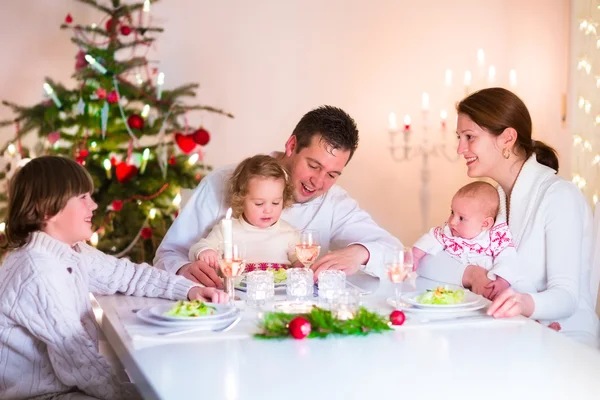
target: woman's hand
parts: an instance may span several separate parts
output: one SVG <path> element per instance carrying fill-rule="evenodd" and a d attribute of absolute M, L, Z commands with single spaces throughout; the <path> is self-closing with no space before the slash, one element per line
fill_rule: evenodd
<path fill-rule="evenodd" d="M 473 292 L 483 296 L 489 298 L 492 292 L 492 289 L 486 287 L 493 281 L 487 277 L 488 271 L 482 267 L 475 265 L 468 265 L 465 270 L 463 277 L 462 283 L 465 288 L 469 288 Z"/>
<path fill-rule="evenodd" d="M 495 318 L 510 318 L 519 315 L 523 315 L 529 318 L 533 313 L 535 306 L 532 297 L 528 294 L 523 294 L 516 292 L 513 288 L 509 288 L 498 294 L 488 309 L 487 314 L 492 316 Z"/>
<path fill-rule="evenodd" d="M 188 300 L 196 300 L 209 301 L 215 303 L 226 303 L 230 300 L 228 294 L 222 291 L 215 288 L 203 287 L 195 286 L 190 289 L 188 293 Z"/>

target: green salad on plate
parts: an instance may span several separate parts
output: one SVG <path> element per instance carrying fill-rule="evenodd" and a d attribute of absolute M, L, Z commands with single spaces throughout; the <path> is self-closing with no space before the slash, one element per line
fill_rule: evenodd
<path fill-rule="evenodd" d="M 421 304 L 442 305 L 454 305 L 459 304 L 464 302 L 465 293 L 464 290 L 451 290 L 445 287 L 439 286 L 433 290 L 428 290 L 424 293 L 416 297 L 416 301 Z"/>
<path fill-rule="evenodd" d="M 197 317 L 210 315 L 214 315 L 216 312 L 216 308 L 212 306 L 208 305 L 204 302 L 199 300 L 195 300 L 191 301 L 179 301 L 168 311 L 163 315 L 174 317 Z"/>

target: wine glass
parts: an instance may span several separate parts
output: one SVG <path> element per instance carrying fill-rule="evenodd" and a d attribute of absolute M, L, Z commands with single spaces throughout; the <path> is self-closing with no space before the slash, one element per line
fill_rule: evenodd
<path fill-rule="evenodd" d="M 412 247 L 393 247 L 386 252 L 385 259 L 385 266 L 388 277 L 395 287 L 395 300 L 396 308 L 400 307 L 401 289 L 402 283 L 412 271 L 414 262 L 413 260 Z"/>
<path fill-rule="evenodd" d="M 233 302 L 235 297 L 235 278 L 239 277 L 244 272 L 246 261 L 246 251 L 245 244 L 241 242 L 228 243 L 228 242 L 221 241 L 218 247 L 218 254 L 220 270 L 224 278 L 224 287 L 230 298 L 230 302 Z M 230 248 L 228 252 L 224 251 L 227 247 Z M 230 257 L 227 253 L 231 254 Z"/>
<path fill-rule="evenodd" d="M 303 264 L 305 268 L 310 268 L 319 255 L 321 246 L 320 247 L 319 232 L 315 230 L 305 229 L 296 232 L 297 238 L 295 250 L 299 261 Z"/>

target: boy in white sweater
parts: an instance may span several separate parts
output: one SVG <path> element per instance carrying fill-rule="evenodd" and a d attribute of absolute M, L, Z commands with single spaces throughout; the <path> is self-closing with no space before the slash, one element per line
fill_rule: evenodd
<path fill-rule="evenodd" d="M 287 268 L 291 265 L 301 267 L 295 253 L 296 236 L 294 227 L 280 219 L 281 211 L 293 202 L 293 190 L 287 173 L 274 158 L 266 155 L 258 155 L 246 159 L 238 165 L 228 183 L 228 199 L 231 205 L 233 218 L 232 229 L 234 241 L 244 243 L 246 250 L 246 273 L 253 270 L 270 268 L 274 269 Z M 216 224 L 206 238 L 202 239 L 190 248 L 189 255 L 190 261 L 201 260 L 216 269 L 219 265 L 217 252 L 220 243 L 223 239 L 223 230 L 221 224 Z"/>
<path fill-rule="evenodd" d="M 419 261 L 427 254 L 434 255 L 441 251 L 445 251 L 453 258 L 465 265 L 473 264 L 484 268 L 488 271 L 488 278 L 493 281 L 486 286 L 487 290 L 485 296 L 492 299 L 501 291 L 511 286 L 524 293 L 534 293 L 535 289 L 531 283 L 527 281 L 519 270 L 518 258 L 511 234 L 504 216 L 497 217 L 500 203 L 497 190 L 489 183 L 478 181 L 467 184 L 460 188 L 453 197 L 451 207 L 451 213 L 445 225 L 433 228 L 416 242 L 413 248 L 414 258 L 414 269 L 418 268 Z"/>
<path fill-rule="evenodd" d="M 88 293 L 111 294 L 118 292 L 128 295 L 159 297 L 170 299 L 210 299 L 214 302 L 228 301 L 226 294 L 213 288 L 205 288 L 188 280 L 151 267 L 147 264 L 139 265 L 107 255 L 84 243 L 92 234 L 91 218 L 97 206 L 91 197 L 93 182 L 86 170 L 74 161 L 63 157 L 45 156 L 34 159 L 17 171 L 10 184 L 6 236 L 9 247 L 15 249 L 7 257 L 0 271 L 0 399 L 22 399 L 36 397 L 59 399 L 87 398 L 110 399 L 137 398 L 132 384 L 119 381 L 98 350 L 98 331 Z"/>

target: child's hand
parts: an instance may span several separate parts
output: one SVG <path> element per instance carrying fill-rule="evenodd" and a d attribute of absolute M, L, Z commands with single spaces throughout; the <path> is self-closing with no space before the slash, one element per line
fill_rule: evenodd
<path fill-rule="evenodd" d="M 488 299 L 493 301 L 496 296 L 501 292 L 510 287 L 510 283 L 501 277 L 500 276 L 496 276 L 496 280 L 491 282 L 484 287 L 489 290 L 490 290 Z"/>
<path fill-rule="evenodd" d="M 203 251 L 198 255 L 197 259 L 206 263 L 211 267 L 214 268 L 218 268 L 218 257 L 217 252 L 211 249 L 208 249 Z"/>
<path fill-rule="evenodd" d="M 412 247 L 413 257 L 413 261 L 414 265 L 413 268 L 413 272 L 417 270 L 419 262 L 427 253 L 420 249 L 416 247 Z"/>
<path fill-rule="evenodd" d="M 188 295 L 188 300 L 196 300 L 209 301 L 215 303 L 226 303 L 230 300 L 228 294 L 221 290 L 214 288 L 203 287 L 195 286 L 189 290 Z"/>

